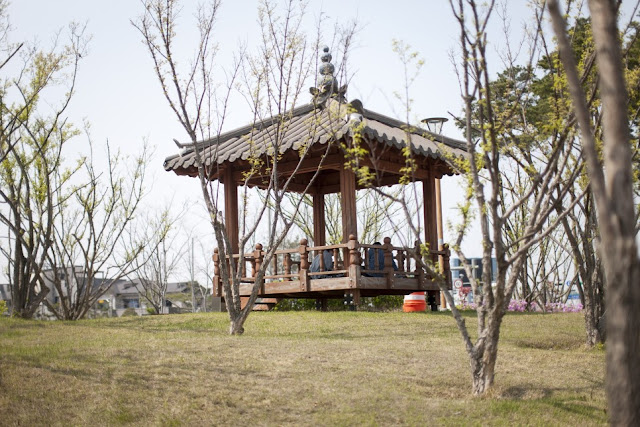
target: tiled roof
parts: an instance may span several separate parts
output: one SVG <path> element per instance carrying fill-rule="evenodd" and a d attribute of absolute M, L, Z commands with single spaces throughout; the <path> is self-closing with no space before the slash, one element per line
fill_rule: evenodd
<path fill-rule="evenodd" d="M 206 165 L 210 166 L 215 163 L 233 162 L 239 159 L 246 160 L 251 157 L 263 154 L 272 146 L 274 140 L 281 141 L 280 152 L 283 153 L 291 149 L 298 150 L 301 146 L 311 144 L 325 144 L 353 134 L 354 120 L 362 120 L 361 132 L 373 141 L 400 149 L 407 145 L 407 124 L 363 108 L 361 118 L 358 113 L 349 114 L 346 104 L 340 104 L 334 100 L 328 100 L 324 107 L 318 107 L 313 104 L 307 104 L 292 110 L 290 114 L 275 117 L 222 134 L 213 139 L 196 143 Z M 434 158 L 444 158 L 443 151 L 445 149 L 455 156 L 466 156 L 465 143 L 428 132 L 416 127 L 410 127 L 410 133 L 414 154 Z M 193 144 L 187 144 L 180 154 L 167 157 L 164 163 L 165 170 L 177 172 L 197 167 Z M 275 135 L 279 132 L 280 137 L 276 139 Z"/>

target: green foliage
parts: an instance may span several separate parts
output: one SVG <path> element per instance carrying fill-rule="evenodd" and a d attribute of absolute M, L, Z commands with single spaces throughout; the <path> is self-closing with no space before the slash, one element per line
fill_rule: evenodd
<path fill-rule="evenodd" d="M 404 301 L 404 296 L 400 295 L 382 295 L 380 296 L 363 298 L 363 304 L 365 307 L 369 307 L 375 311 L 396 311 L 402 309 Z"/>
<path fill-rule="evenodd" d="M 286 298 L 280 300 L 273 309 L 275 311 L 294 311 L 315 310 L 316 306 L 316 303 L 314 299 L 290 299 Z"/>
<path fill-rule="evenodd" d="M 352 137 L 350 143 L 344 142 L 339 143 L 344 153 L 345 161 L 344 167 L 351 170 L 355 173 L 359 185 L 366 187 L 370 186 L 375 178 L 375 174 L 371 171 L 369 167 L 361 164 L 368 154 L 368 151 L 365 145 L 363 131 L 366 124 L 362 121 L 355 121 L 350 123 Z"/>
<path fill-rule="evenodd" d="M 0 49 L 7 61 L 1 66 L 5 72 L 0 78 L 0 153 L 0 172 L 1 202 L 10 209 L 0 214 L 0 221 L 6 225 L 19 249 L 12 252 L 11 266 L 15 288 L 13 313 L 21 317 L 31 317 L 41 302 L 45 291 L 36 291 L 37 277 L 45 263 L 51 264 L 51 251 L 55 239 L 54 224 L 63 222 L 62 213 L 72 192 L 67 188 L 71 177 L 81 166 L 65 168 L 62 151 L 68 140 L 78 135 L 79 131 L 66 120 L 66 111 L 73 95 L 78 63 L 83 53 L 85 40 L 81 27 L 70 25 L 70 43 L 65 46 L 57 45 L 60 38 L 56 37 L 50 49 L 42 49 L 37 46 L 26 43 L 14 45 L 8 42 L 10 29 L 7 23 L 6 9 L 2 1 L 0 9 Z"/>
<path fill-rule="evenodd" d="M 8 309 L 7 304 L 5 300 L 0 300 L 0 315 L 5 315 L 8 311 Z"/>
<path fill-rule="evenodd" d="M 401 309 L 403 304 L 404 297 L 395 295 L 384 295 L 376 297 L 365 297 L 361 299 L 361 303 L 360 310 L 365 311 L 392 311 Z M 278 311 L 305 311 L 316 310 L 317 308 L 315 299 L 281 299 L 273 310 Z M 327 303 L 328 311 L 346 311 L 348 308 L 342 299 L 328 299 Z"/>
<path fill-rule="evenodd" d="M 130 307 L 130 308 L 125 309 L 121 316 L 122 317 L 136 317 L 138 316 L 135 309 Z"/>
<path fill-rule="evenodd" d="M 399 171 L 401 175 L 399 180 L 399 184 L 403 185 L 407 185 L 414 181 L 414 174 L 417 169 L 417 164 L 415 160 L 412 156 L 411 143 L 411 132 L 409 129 L 405 129 L 407 141 L 409 141 L 408 145 L 402 148 L 402 154 L 405 160 L 405 166 L 401 167 Z"/>

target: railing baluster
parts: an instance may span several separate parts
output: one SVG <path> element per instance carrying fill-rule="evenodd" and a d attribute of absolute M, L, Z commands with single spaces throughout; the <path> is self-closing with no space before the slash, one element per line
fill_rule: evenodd
<path fill-rule="evenodd" d="M 300 287 L 301 291 L 309 291 L 309 278 L 308 274 L 309 264 L 309 254 L 307 246 L 308 244 L 308 240 L 304 238 L 300 240 L 300 245 L 298 251 L 300 255 L 300 268 L 299 277 Z"/>
<path fill-rule="evenodd" d="M 285 275 L 291 275 L 291 268 L 292 264 L 291 255 L 290 253 L 286 253 L 284 259 L 284 260 Z M 289 281 L 291 280 L 291 277 L 287 277 L 286 280 Z"/>
<path fill-rule="evenodd" d="M 402 272 L 406 271 L 405 268 L 405 251 L 403 250 L 398 250 L 397 252 L 397 256 L 396 256 L 398 267 L 398 271 Z"/>
<path fill-rule="evenodd" d="M 319 271 L 326 271 L 326 269 L 323 252 L 325 251 L 321 250 L 318 250 L 320 251 L 315 251 L 317 257 L 318 255 L 319 259 Z"/>

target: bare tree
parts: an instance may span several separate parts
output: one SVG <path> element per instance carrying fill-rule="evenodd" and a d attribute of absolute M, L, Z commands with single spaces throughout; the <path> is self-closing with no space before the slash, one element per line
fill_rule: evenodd
<path fill-rule="evenodd" d="M 568 204 L 574 206 L 561 221 L 562 227 L 535 246 L 521 275 L 522 293 L 530 303 L 536 294 L 544 297 L 547 287 L 538 288 L 544 293 L 536 292 L 533 277 L 548 269 L 538 255 L 541 248 L 560 243 L 559 249 L 571 254 L 573 258 L 573 272 L 567 272 L 565 278 L 572 278 L 573 286 L 578 290 L 584 309 L 587 346 L 591 346 L 604 341 L 603 321 L 605 289 L 600 257 L 596 248 L 600 244 L 598 224 L 593 199 L 589 194 L 582 200 L 575 201 L 583 195 L 589 183 L 579 145 L 575 140 L 579 135 L 574 114 L 567 101 L 570 97 L 565 71 L 560 62 L 556 45 L 544 31 L 538 31 L 538 61 L 530 66 L 508 66 L 491 83 L 495 105 L 518 105 L 519 113 L 511 116 L 508 125 L 503 133 L 515 148 L 522 146 L 519 142 L 527 139 L 538 144 L 545 142 L 549 135 L 567 133 L 568 139 L 576 148 L 569 169 L 581 169 L 581 173 L 564 200 L 557 199 L 556 213 L 560 215 Z M 580 83 L 587 94 L 587 108 L 595 135 L 600 138 L 602 134 L 602 114 L 593 40 L 590 19 L 586 17 L 580 3 L 568 3 L 567 15 L 571 22 L 569 30 L 571 47 L 575 53 L 578 63 Z M 636 77 L 639 64 L 637 59 L 640 49 L 639 28 L 632 15 L 621 35 L 623 61 L 628 84 L 631 89 L 629 104 L 630 122 L 634 129 L 638 129 L 638 108 L 640 97 Z M 505 171 L 503 189 L 504 193 L 526 191 L 530 178 L 520 163 L 516 169 Z M 523 220 L 528 214 L 528 207 L 524 205 L 508 224 L 508 238 L 518 240 L 523 228 Z M 502 20 L 508 20 L 509 13 L 503 13 Z M 504 63 L 511 64 L 507 53 Z M 635 149 L 634 159 L 639 155 Z M 636 180 L 636 193 L 639 186 Z"/>
<path fill-rule="evenodd" d="M 8 39 L 10 33 L 7 13 L 7 2 L 1 1 L 0 6 L 0 51 L 7 55 L 1 59 L 0 69 L 5 70 L 10 68 L 7 64 L 15 65 L 15 75 L 5 74 L 0 83 L 0 177 L 2 184 L 0 191 L 0 200 L 3 204 L 0 214 L 0 222 L 8 227 L 10 242 L 8 247 L 2 247 L 2 253 L 8 258 L 12 300 L 12 315 L 30 319 L 49 291 L 44 282 L 43 273 L 53 248 L 54 224 L 61 200 L 56 199 L 57 190 L 69 179 L 74 169 L 62 173 L 62 149 L 66 142 L 76 134 L 76 130 L 68 123 L 65 114 L 74 93 L 77 71 L 86 43 L 82 27 L 72 24 L 69 31 L 69 42 L 63 47 L 58 33 L 50 50 L 41 50 L 25 43 L 11 44 Z M 61 89 L 62 96 L 56 100 L 43 101 L 46 89 Z M 57 179 L 53 179 L 55 171 L 61 171 Z"/>
<path fill-rule="evenodd" d="M 493 384 L 501 323 L 531 249 L 543 239 L 550 235 L 572 205 L 566 206 L 558 215 L 555 208 L 557 200 L 563 200 L 579 173 L 579 169 L 568 169 L 574 152 L 568 132 L 552 132 L 546 144 L 532 145 L 525 132 L 520 139 L 508 130 L 514 116 L 519 113 L 520 104 L 517 99 L 503 105 L 494 102 L 490 74 L 486 57 L 487 39 L 487 26 L 494 7 L 493 2 L 481 8 L 472 0 L 464 1 L 460 0 L 451 6 L 460 26 L 460 42 L 462 51 L 460 75 L 465 111 L 467 149 L 472 157 L 466 169 L 470 190 L 468 201 L 475 204 L 483 239 L 483 276 L 480 283 L 472 278 L 471 283 L 477 305 L 478 325 L 478 338 L 473 343 L 461 327 L 471 361 L 474 394 L 485 393 Z M 513 197 L 505 192 L 505 180 L 502 170 L 507 164 L 515 164 L 524 169 L 530 183 L 524 192 Z M 507 221 L 522 208 L 528 210 L 516 239 L 506 237 Z M 463 224 L 454 247 L 462 260 L 466 259 L 459 249 L 469 218 L 469 204 L 463 211 Z M 535 52 L 539 34 L 542 10 L 536 9 L 534 35 L 530 51 Z M 491 285 L 491 255 L 496 257 L 496 283 Z M 482 130 L 474 137 L 474 129 Z M 525 92 L 516 91 L 516 97 Z M 534 60 L 530 56 L 528 65 Z"/>
<path fill-rule="evenodd" d="M 462 261 L 471 282 L 477 313 L 477 338 L 473 339 L 446 286 L 446 280 L 438 264 L 434 262 L 429 246 L 422 241 L 419 222 L 415 220 L 408 201 L 416 198 L 411 151 L 406 149 L 406 169 L 405 190 L 394 200 L 402 206 L 417 244 L 422 267 L 437 282 L 449 305 L 464 342 L 471 368 L 472 392 L 477 395 L 486 393 L 493 385 L 502 322 L 528 257 L 534 247 L 553 232 L 572 204 L 565 207 L 560 214 L 555 213 L 556 199 L 563 199 L 580 171 L 567 168 L 575 150 L 568 133 L 556 132 L 545 138 L 545 144 L 534 144 L 527 129 L 512 134 L 508 131 L 523 102 L 525 91 L 518 87 L 517 72 L 505 75 L 514 97 L 505 101 L 494 97 L 495 88 L 491 83 L 491 76 L 487 61 L 487 26 L 495 6 L 494 2 L 481 6 L 472 0 L 451 1 L 452 10 L 460 28 L 461 57 L 458 70 L 465 110 L 464 125 L 468 159 L 451 158 L 451 163 L 466 179 L 466 200 L 460 208 L 461 223 L 455 228 L 457 236 L 452 246 Z M 482 277 L 476 280 L 460 246 L 475 215 L 479 223 L 482 237 Z M 505 178 L 504 169 L 522 171 L 526 186 L 521 192 L 508 192 L 509 183 Z M 529 51 L 534 53 L 543 10 L 535 9 L 534 32 Z M 496 259 L 495 283 L 492 283 L 492 256 Z M 517 214 L 519 229 L 514 233 L 514 218 Z M 404 58 L 415 61 L 415 55 L 407 55 L 403 48 Z M 528 67 L 534 60 L 533 53 L 528 59 Z M 511 57 L 511 67 L 515 69 L 515 58 Z M 412 137 L 407 131 L 407 140 Z"/>
<path fill-rule="evenodd" d="M 556 0 L 548 0 L 548 6 L 559 47 L 561 59 L 567 74 L 576 119 L 580 128 L 582 145 L 598 216 L 602 246 L 601 252 L 607 284 L 607 389 L 610 419 L 613 425 L 636 425 L 640 423 L 640 370 L 636 361 L 640 350 L 640 314 L 637 308 L 640 304 L 640 288 L 637 283 L 640 272 L 640 260 L 636 241 L 637 229 L 637 215 L 634 197 L 631 140 L 628 111 L 628 96 L 623 73 L 622 52 L 617 23 L 618 2 L 602 0 L 590 0 L 589 5 L 598 69 L 600 95 L 602 100 L 603 122 L 603 156 L 599 156 L 597 141 L 589 119 L 586 96 L 581 86 L 574 56 L 566 34 L 566 24 Z"/>
<path fill-rule="evenodd" d="M 140 256 L 136 257 L 133 263 L 133 273 L 141 289 L 140 295 L 152 306 L 156 314 L 162 314 L 166 305 L 166 293 L 170 277 L 175 273 L 185 257 L 188 241 L 183 238 L 182 231 L 177 225 L 183 213 L 176 215 L 171 214 L 168 207 L 155 214 L 147 215 L 145 236 L 147 241 L 157 243 L 144 247 Z M 159 241 L 155 236 L 161 236 Z"/>
<path fill-rule="evenodd" d="M 200 37 L 194 58 L 182 73 L 178 67 L 173 50 L 176 31 L 178 1 L 144 1 L 145 12 L 134 25 L 140 32 L 151 56 L 156 74 L 167 102 L 186 132 L 190 141 L 187 147 L 194 152 L 203 198 L 206 204 L 217 245 L 224 296 L 230 319 L 230 334 L 243 334 L 245 321 L 253 307 L 269 263 L 263 263 L 256 267 L 252 291 L 248 303 L 242 308 L 240 296 L 240 286 L 243 270 L 233 259 L 235 253 L 244 254 L 247 243 L 251 240 L 268 210 L 267 203 L 252 202 L 251 178 L 260 173 L 265 187 L 264 200 L 272 201 L 274 208 L 264 252 L 264 259 L 271 259 L 294 223 L 285 217 L 281 209 L 286 194 L 291 188 L 293 179 L 280 180 L 278 167 L 284 148 L 284 141 L 289 131 L 289 120 L 308 81 L 313 78 L 317 63 L 318 41 L 311 42 L 302 29 L 306 3 L 291 0 L 286 2 L 281 16 L 274 2 L 262 1 L 259 8 L 259 21 L 261 29 L 261 44 L 256 55 L 250 55 L 245 49 L 241 54 L 244 60 L 238 62 L 229 75 L 226 96 L 214 99 L 212 91 L 214 57 L 213 40 L 213 26 L 221 3 L 215 0 L 207 6 L 199 8 L 197 15 Z M 267 124 L 273 126 L 273 130 L 264 141 L 254 142 L 250 161 L 255 167 L 245 175 L 236 191 L 228 186 L 233 186 L 232 177 L 225 178 L 226 197 L 240 197 L 242 203 L 238 213 L 226 213 L 228 220 L 238 221 L 239 237 L 229 236 L 222 213 L 222 189 L 219 180 L 209 182 L 209 177 L 221 174 L 215 135 L 219 135 L 224 121 L 230 93 L 234 85 L 239 86 L 253 114 L 253 134 Z M 340 95 L 332 69 L 324 68 L 324 78 L 317 96 L 327 98 Z M 298 168 L 311 151 L 311 144 L 303 142 L 298 148 Z M 210 113 L 214 102 L 217 102 L 218 126 L 211 127 L 215 119 Z M 297 191 L 303 195 L 307 193 L 315 178 L 317 171 L 306 187 Z M 313 141 L 313 133 L 319 124 L 319 119 L 315 126 L 311 125 L 307 141 Z M 344 45 L 349 46 L 350 37 L 347 33 Z M 297 212 L 302 197 L 292 211 Z M 326 109 L 323 114 L 330 115 L 332 109 Z M 325 155 L 331 145 L 327 143 Z"/>
<path fill-rule="evenodd" d="M 82 163 L 86 182 L 73 190 L 71 197 L 65 196 L 63 187 L 58 189 L 53 241 L 53 250 L 46 255 L 48 268 L 44 278 L 48 285 L 56 290 L 59 301 L 44 300 L 45 304 L 59 319 L 74 320 L 85 317 L 89 310 L 115 282 L 140 267 L 145 248 L 154 249 L 164 238 L 169 230 L 166 224 L 158 224 L 153 233 L 144 234 L 136 230 L 137 225 L 134 219 L 140 213 L 141 203 L 146 190 L 146 171 L 151 156 L 146 146 L 139 156 L 129 161 L 119 153 L 112 154 L 107 143 L 106 153 L 107 167 L 103 173 L 97 169 L 93 151 Z"/>

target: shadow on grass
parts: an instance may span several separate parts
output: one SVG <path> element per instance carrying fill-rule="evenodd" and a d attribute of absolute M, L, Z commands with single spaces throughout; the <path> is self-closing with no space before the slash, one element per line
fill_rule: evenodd
<path fill-rule="evenodd" d="M 555 337 L 551 338 L 546 336 L 537 337 L 517 340 L 512 343 L 517 347 L 528 349 L 545 350 L 576 350 L 585 346 L 582 337 L 577 338 L 572 336 L 566 337 Z"/>
<path fill-rule="evenodd" d="M 521 390 L 512 388 L 506 392 L 505 396 L 509 395 L 510 398 L 493 400 L 489 406 L 493 415 L 502 418 L 508 418 L 509 414 L 518 413 L 520 417 L 525 417 L 529 414 L 533 417 L 540 414 L 545 414 L 559 424 L 572 423 L 578 420 L 588 420 L 595 423 L 607 423 L 606 411 L 594 401 L 588 398 L 584 391 L 589 392 L 589 390 L 578 391 L 574 389 L 560 391 L 569 393 L 561 396 L 555 395 L 556 389 L 543 389 L 544 396 L 537 399 L 521 399 L 516 396 L 526 394 Z"/>
<path fill-rule="evenodd" d="M 84 353 L 85 349 L 78 352 L 68 348 L 59 348 L 48 346 L 46 347 L 25 347 L 16 349 L 12 352 L 3 354 L 1 359 L 4 366 L 12 366 L 17 368 L 21 366 L 45 370 L 53 374 L 81 378 L 93 378 L 96 374 L 96 366 L 105 371 L 109 366 L 118 367 L 129 366 L 139 362 L 140 358 L 133 349 L 129 352 L 124 351 L 107 359 L 101 355 L 92 355 Z M 80 366 L 86 366 L 85 370 Z"/>

